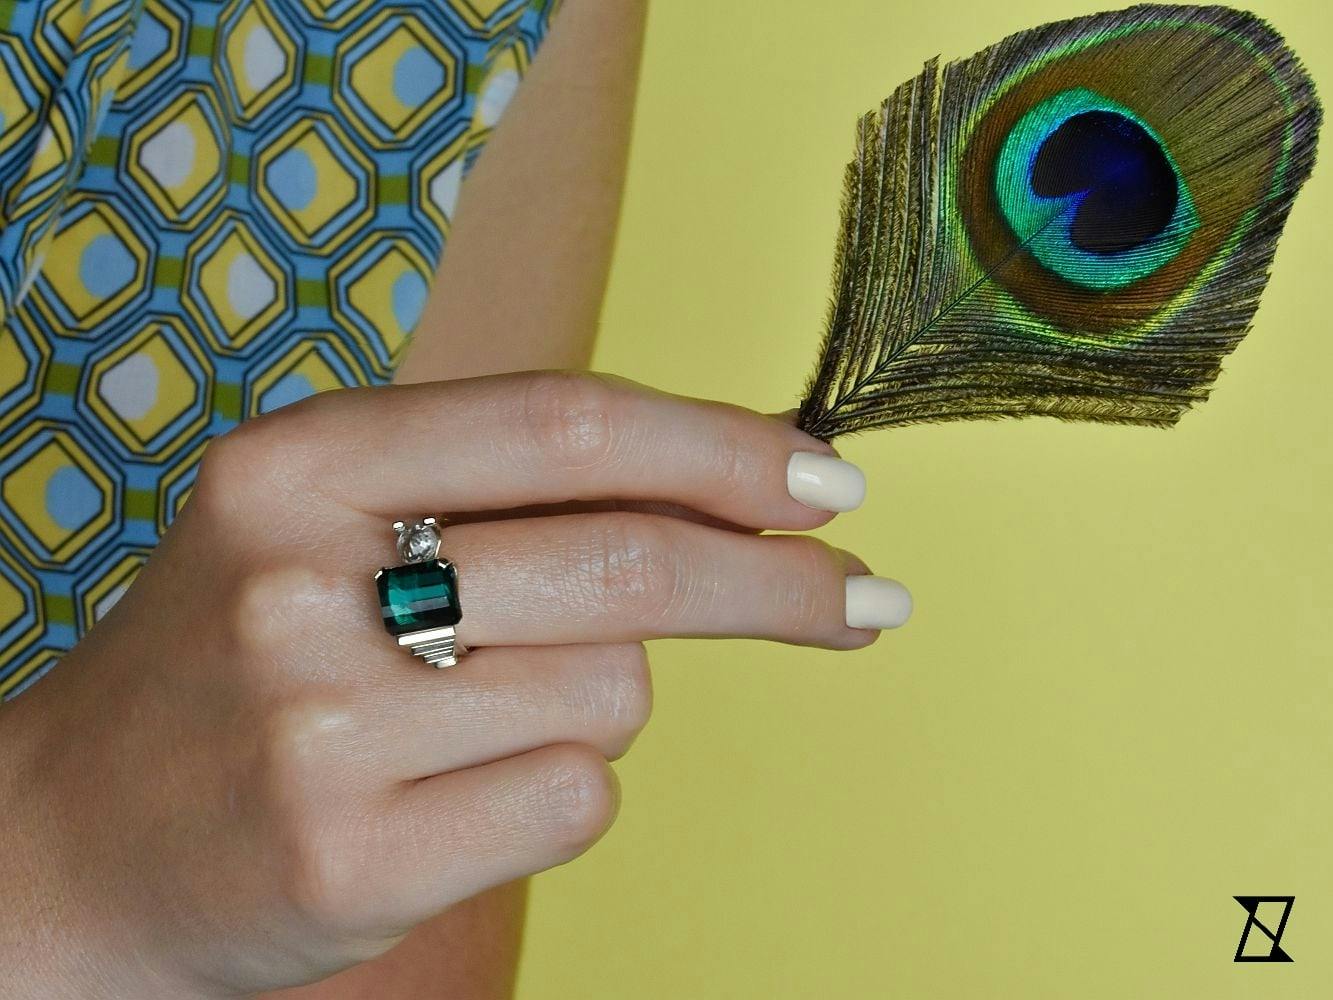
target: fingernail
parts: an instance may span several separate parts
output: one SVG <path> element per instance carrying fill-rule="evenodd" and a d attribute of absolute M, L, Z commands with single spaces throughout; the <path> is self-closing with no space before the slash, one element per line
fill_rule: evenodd
<path fill-rule="evenodd" d="M 872 576 L 848 576 L 846 580 L 846 623 L 850 628 L 871 629 L 898 628 L 910 618 L 913 606 L 911 594 L 904 585 L 895 580 Z"/>
<path fill-rule="evenodd" d="M 814 509 L 832 512 L 844 512 L 853 510 L 860 506 L 865 497 L 866 485 L 864 474 L 856 465 L 834 456 L 807 452 L 795 452 L 789 460 L 787 475 L 789 493 L 797 501 Z"/>

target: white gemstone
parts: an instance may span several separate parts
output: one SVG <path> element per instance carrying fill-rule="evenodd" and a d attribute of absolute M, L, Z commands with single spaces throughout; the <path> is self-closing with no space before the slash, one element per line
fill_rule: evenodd
<path fill-rule="evenodd" d="M 432 525 L 414 524 L 400 535 L 398 545 L 399 554 L 406 562 L 417 562 L 434 558 L 437 552 L 440 541 L 439 529 Z"/>

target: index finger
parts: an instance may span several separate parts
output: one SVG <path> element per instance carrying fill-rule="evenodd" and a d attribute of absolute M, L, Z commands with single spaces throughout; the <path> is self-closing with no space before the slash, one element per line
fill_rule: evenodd
<path fill-rule="evenodd" d="M 803 530 L 828 522 L 831 513 L 855 508 L 864 496 L 864 476 L 826 444 L 779 419 L 725 403 L 692 399 L 653 390 L 619 377 L 572 372 L 538 372 L 324 394 L 294 407 L 285 420 L 304 441 L 313 437 L 324 445 L 310 451 L 319 489 L 359 509 L 396 517 L 415 512 L 495 510 L 534 504 L 612 499 L 676 503 L 746 527 Z"/>

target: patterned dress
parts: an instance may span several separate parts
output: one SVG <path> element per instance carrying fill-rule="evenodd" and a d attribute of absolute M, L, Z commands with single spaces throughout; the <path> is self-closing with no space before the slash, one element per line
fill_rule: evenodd
<path fill-rule="evenodd" d="M 48 670 L 118 599 L 181 507 L 207 440 L 245 419 L 326 388 L 388 381 L 418 319 L 447 236 L 461 180 L 512 95 L 554 12 L 555 0 L 0 0 L 0 696 L 12 697 Z"/>

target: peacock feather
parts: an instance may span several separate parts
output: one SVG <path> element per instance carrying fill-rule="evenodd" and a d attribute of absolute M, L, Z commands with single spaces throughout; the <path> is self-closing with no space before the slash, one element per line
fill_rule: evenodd
<path fill-rule="evenodd" d="M 1054 23 L 1019 33 L 941 70 L 935 60 L 858 123 L 856 156 L 847 169 L 832 302 L 820 362 L 799 412 L 799 426 L 825 439 L 851 431 L 923 421 L 1046 414 L 1069 419 L 1172 425 L 1192 403 L 1205 399 L 1225 357 L 1243 337 L 1255 312 L 1291 202 L 1312 168 L 1321 113 L 1310 80 L 1279 34 L 1252 14 L 1224 8 L 1146 5 Z"/>

